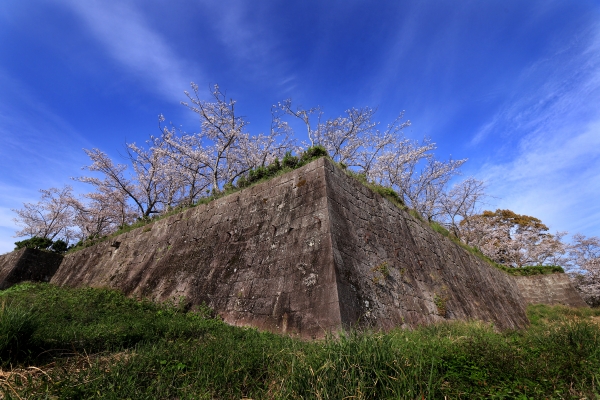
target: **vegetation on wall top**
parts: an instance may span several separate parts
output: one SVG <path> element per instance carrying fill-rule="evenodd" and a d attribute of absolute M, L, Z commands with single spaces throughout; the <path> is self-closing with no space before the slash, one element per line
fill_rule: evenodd
<path fill-rule="evenodd" d="M 269 132 L 251 135 L 247 130 L 248 122 L 237 113 L 235 100 L 227 98 L 217 85 L 212 88 L 210 101 L 203 100 L 197 85 L 193 84 L 191 92 L 185 92 L 187 99 L 183 104 L 196 115 L 200 123 L 199 132 L 188 133 L 173 125 L 163 126 L 165 117 L 159 117 L 160 136 L 151 136 L 145 145 L 127 143 L 126 164 L 115 163 L 107 154 L 98 149 L 85 150 L 92 163 L 85 168 L 92 174 L 75 179 L 91 185 L 95 190 L 77 197 L 70 186 L 42 190 L 41 200 L 36 203 L 25 203 L 22 209 L 14 210 L 17 214 L 16 222 L 23 228 L 16 235 L 62 240 L 66 243 L 79 241 L 77 248 L 94 243 L 106 236 L 121 233 L 192 206 L 205 203 L 231 192 L 302 165 L 315 156 L 327 156 L 365 185 L 429 224 L 436 230 L 463 245 L 474 248 L 495 263 L 511 268 L 521 268 L 527 265 L 560 265 L 573 271 L 585 272 L 591 280 L 600 277 L 600 238 L 574 235 L 571 245 L 564 242 L 565 232 L 552 233 L 539 219 L 505 210 L 481 211 L 485 197 L 485 183 L 472 177 L 456 182 L 461 167 L 467 160 L 440 160 L 434 156 L 435 144 L 426 138 L 420 141 L 406 138 L 402 131 L 411 124 L 401 112 L 395 120 L 383 128 L 375 119 L 375 110 L 368 107 L 347 109 L 342 117 L 326 118 L 319 107 L 305 108 L 294 105 L 290 99 L 273 106 Z M 305 127 L 309 143 L 296 144 L 289 120 L 294 120 Z"/>

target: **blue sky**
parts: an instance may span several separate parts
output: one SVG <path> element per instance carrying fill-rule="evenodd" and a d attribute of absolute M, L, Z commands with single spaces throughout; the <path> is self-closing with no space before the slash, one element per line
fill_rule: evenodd
<path fill-rule="evenodd" d="M 376 106 L 378 119 L 386 125 L 403 109 L 412 123 L 405 135 L 417 139 L 427 136 L 438 144 L 437 157 L 469 158 L 462 174 L 486 180 L 490 197 L 487 209 L 504 208 L 541 218 L 552 229 L 595 236 L 600 234 L 600 8 L 597 1 L 357 1 L 188 1 L 2 0 L 0 8 L 0 254 L 12 250 L 16 228 L 11 209 L 39 199 L 38 189 L 73 184 L 79 192 L 90 189 L 71 181 L 88 162 L 82 148 L 97 147 L 118 159 L 125 142 L 142 142 L 157 132 L 157 114 L 193 132 L 198 126 L 193 113 L 179 104 L 192 81 L 205 88 L 216 83 L 237 101 L 238 110 L 250 121 L 250 133 L 268 131 L 271 105 L 288 97 L 307 107 L 319 105 L 333 118 L 351 107 Z"/>

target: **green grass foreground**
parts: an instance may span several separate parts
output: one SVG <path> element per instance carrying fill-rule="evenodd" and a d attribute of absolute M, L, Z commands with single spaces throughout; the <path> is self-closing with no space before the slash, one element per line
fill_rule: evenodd
<path fill-rule="evenodd" d="M 496 333 L 491 326 L 479 323 L 452 323 L 420 328 L 412 331 L 397 330 L 386 333 L 353 333 L 316 342 L 305 342 L 255 330 L 231 327 L 212 317 L 207 309 L 188 311 L 176 304 L 159 304 L 129 299 L 114 291 L 95 289 L 64 289 L 45 284 L 21 284 L 0 293 L 0 389 L 6 399 L 33 398 L 63 399 L 80 398 L 149 399 L 285 399 L 292 398 L 341 399 L 515 398 L 520 399 L 565 398 L 600 398 L 600 310 L 538 306 L 529 308 L 530 328 L 524 331 Z"/>

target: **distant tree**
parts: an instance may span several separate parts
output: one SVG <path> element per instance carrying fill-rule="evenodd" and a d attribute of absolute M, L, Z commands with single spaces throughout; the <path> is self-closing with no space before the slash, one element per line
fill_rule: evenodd
<path fill-rule="evenodd" d="M 570 276 L 574 285 L 579 291 L 582 297 L 591 306 L 597 307 L 600 306 L 600 237 L 587 237 L 581 234 L 575 234 L 572 238 L 572 242 L 569 248 L 570 268 L 571 266 Z"/>
<path fill-rule="evenodd" d="M 460 221 L 470 218 L 480 212 L 479 208 L 487 196 L 485 192 L 485 182 L 470 177 L 450 188 L 451 190 L 443 191 L 439 202 L 440 214 L 439 218 L 441 222 L 445 224 L 452 233 L 458 238 L 462 237 Z"/>
<path fill-rule="evenodd" d="M 41 199 L 36 203 L 24 203 L 23 208 L 11 210 L 17 214 L 17 217 L 13 219 L 22 229 L 16 232 L 16 237 L 25 236 L 42 238 L 52 241 L 56 238 L 60 238 L 67 242 L 73 238 L 72 221 L 73 215 L 72 202 L 73 196 L 72 191 L 72 187 L 67 185 L 62 188 L 52 188 L 45 190 L 40 190 L 41 194 Z"/>
<path fill-rule="evenodd" d="M 585 271 L 590 278 L 600 279 L 600 237 L 587 237 L 579 233 L 572 236 L 572 244 L 568 247 L 571 264 L 576 269 Z"/>
<path fill-rule="evenodd" d="M 548 264 L 559 265 L 564 262 L 564 258 L 567 249 L 562 239 L 566 232 L 558 232 L 553 235 L 548 232 L 548 227 L 535 217 L 517 214 L 510 210 L 503 210 L 499 209 L 494 212 L 488 211 L 463 219 L 460 224 L 461 239 L 469 245 L 477 247 L 487 256 L 496 262 L 507 266 L 518 267 L 529 265 L 541 265 Z"/>

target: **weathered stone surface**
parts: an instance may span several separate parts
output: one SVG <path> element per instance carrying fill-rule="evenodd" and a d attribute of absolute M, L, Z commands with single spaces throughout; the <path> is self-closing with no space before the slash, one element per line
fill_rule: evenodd
<path fill-rule="evenodd" d="M 326 159 L 322 158 L 302 168 L 264 183 L 119 236 L 112 240 L 68 255 L 51 282 L 59 285 L 108 287 L 120 289 L 127 294 L 163 300 L 182 296 L 192 305 L 204 302 L 215 309 L 226 322 L 312 338 L 347 327 L 370 327 L 384 329 L 399 326 L 409 327 L 451 319 L 479 319 L 491 322 L 501 329 L 527 326 L 523 298 L 511 277 L 481 261 L 348 176 Z"/>
<path fill-rule="evenodd" d="M 122 235 L 112 240 L 68 255 L 52 282 L 60 285 L 108 287 L 119 289 L 130 295 L 149 297 L 159 300 L 184 296 L 192 305 L 204 302 L 212 307 L 230 324 L 255 326 L 261 329 L 310 337 L 321 337 L 327 331 L 341 327 L 329 228 L 323 161 L 318 161 L 285 175 L 165 219 Z"/>
<path fill-rule="evenodd" d="M 525 327 L 528 323 L 521 295 L 511 277 L 474 256 L 377 194 L 372 192 L 329 162 L 325 164 L 334 259 L 336 266 L 340 310 L 344 326 L 371 326 L 385 329 L 397 326 L 413 326 L 451 319 L 467 320 L 476 319 L 492 322 L 500 329 Z M 381 273 L 385 266 L 389 273 Z"/>
<path fill-rule="evenodd" d="M 49 282 L 61 263 L 63 258 L 60 254 L 51 253 L 34 249 L 25 248 L 0 256 L 0 290 L 6 289 L 15 284 L 25 281 Z"/>
<path fill-rule="evenodd" d="M 574 307 L 588 307 L 586 303 L 575 289 L 570 280 L 567 274 L 561 273 L 554 274 L 525 276 L 515 276 L 514 278 L 527 304 L 543 304 L 554 305 L 559 304 Z"/>

